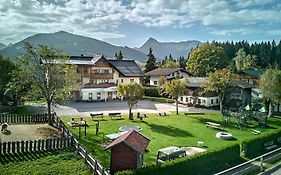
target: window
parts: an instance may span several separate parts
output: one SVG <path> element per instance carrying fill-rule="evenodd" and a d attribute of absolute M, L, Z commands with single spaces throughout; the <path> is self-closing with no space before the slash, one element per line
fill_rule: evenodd
<path fill-rule="evenodd" d="M 201 99 L 198 99 L 198 104 L 201 104 Z"/>
<path fill-rule="evenodd" d="M 116 79 L 116 84 L 118 84 L 118 79 Z"/>
<path fill-rule="evenodd" d="M 108 69 L 104 69 L 103 72 L 105 74 L 109 74 L 109 70 Z"/>
<path fill-rule="evenodd" d="M 121 79 L 121 83 L 123 83 L 123 79 Z"/>
<path fill-rule="evenodd" d="M 180 101 L 183 101 L 183 97 L 180 97 Z"/>
<path fill-rule="evenodd" d="M 202 103 L 206 103 L 206 100 L 202 100 Z"/>
<path fill-rule="evenodd" d="M 85 73 L 83 74 L 88 74 L 88 69 L 86 68 L 84 68 L 83 72 Z"/>
<path fill-rule="evenodd" d="M 217 98 L 216 101 L 217 105 L 219 102 L 219 100 Z"/>
<path fill-rule="evenodd" d="M 154 81 L 154 85 L 157 85 L 157 81 Z"/>
<path fill-rule="evenodd" d="M 130 79 L 130 82 L 133 83 L 134 81 L 134 79 Z"/>
<path fill-rule="evenodd" d="M 211 100 L 211 104 L 214 104 L 214 100 L 212 98 Z"/>
<path fill-rule="evenodd" d="M 92 98 L 92 93 L 89 93 L 88 96 L 88 98 L 91 102 Z"/>
<path fill-rule="evenodd" d="M 100 100 L 101 98 L 101 93 L 99 91 L 97 94 L 97 100 Z"/>
<path fill-rule="evenodd" d="M 188 102 L 188 97 L 186 97 L 185 101 Z"/>

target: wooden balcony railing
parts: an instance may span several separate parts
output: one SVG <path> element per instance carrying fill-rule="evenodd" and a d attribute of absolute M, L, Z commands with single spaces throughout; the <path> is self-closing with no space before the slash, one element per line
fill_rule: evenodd
<path fill-rule="evenodd" d="M 91 73 L 90 75 L 90 79 L 113 79 L 113 73 Z"/>
<path fill-rule="evenodd" d="M 87 83 L 89 84 L 84 84 L 83 88 L 106 88 L 114 86 L 117 86 L 117 84 L 113 83 L 107 83 L 93 84 Z"/>

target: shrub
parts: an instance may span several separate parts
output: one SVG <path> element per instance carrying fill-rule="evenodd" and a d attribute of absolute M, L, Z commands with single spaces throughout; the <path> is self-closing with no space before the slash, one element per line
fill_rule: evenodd
<path fill-rule="evenodd" d="M 241 151 L 244 156 L 251 158 L 261 155 L 267 152 L 267 151 L 264 146 L 264 143 L 272 141 L 274 141 L 275 144 L 277 144 L 277 138 L 280 137 L 281 137 L 281 130 L 279 130 L 272 133 L 265 133 L 261 135 L 261 136 L 257 138 L 251 139 L 246 140 L 241 143 Z"/>
<path fill-rule="evenodd" d="M 132 174 L 140 175 L 145 175 L 149 174 L 158 175 L 168 175 L 175 174 L 179 175 L 194 174 L 206 175 L 207 174 L 213 174 L 228 168 L 230 168 L 225 165 L 232 166 L 241 162 L 240 153 L 240 148 L 239 144 L 235 144 L 228 147 L 218 150 L 201 153 L 191 157 L 186 156 L 188 157 L 173 160 L 159 165 L 155 165 L 135 170 L 136 171 L 130 171 L 118 172 L 117 175 L 134 175 Z"/>
<path fill-rule="evenodd" d="M 157 97 L 161 97 L 160 93 L 159 92 L 157 87 L 144 87 L 144 92 L 145 96 Z"/>

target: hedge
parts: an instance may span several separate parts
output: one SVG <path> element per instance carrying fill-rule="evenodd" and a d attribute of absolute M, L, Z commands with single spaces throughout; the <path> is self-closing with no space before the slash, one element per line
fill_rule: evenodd
<path fill-rule="evenodd" d="M 258 137 L 253 139 L 249 139 L 242 142 L 241 145 L 241 151 L 244 156 L 247 157 L 251 158 L 259 156 L 269 151 L 265 150 L 264 143 L 272 141 L 274 141 L 274 144 L 279 144 L 281 143 L 277 143 L 277 138 L 280 137 L 281 137 L 281 130 L 276 130 L 278 131 L 274 131 L 274 133 L 263 133 Z"/>
<path fill-rule="evenodd" d="M 173 103 L 176 101 L 174 99 L 170 99 L 162 97 L 155 97 L 145 96 L 144 99 L 150 100 L 155 102 L 164 103 Z"/>
<path fill-rule="evenodd" d="M 150 174 L 157 175 L 172 175 L 170 174 L 183 175 L 189 174 L 196 175 L 204 175 L 213 174 L 219 172 L 232 166 L 242 162 L 242 160 L 240 157 L 240 148 L 239 144 L 233 144 L 233 145 L 214 151 L 209 151 L 202 153 L 198 154 L 194 156 L 176 159 L 159 165 L 155 165 L 135 170 L 136 171 L 124 171 L 115 173 L 118 175 L 146 175 Z"/>
<path fill-rule="evenodd" d="M 144 92 L 145 96 L 156 97 L 161 97 L 161 94 L 159 92 L 157 87 L 144 87 Z"/>

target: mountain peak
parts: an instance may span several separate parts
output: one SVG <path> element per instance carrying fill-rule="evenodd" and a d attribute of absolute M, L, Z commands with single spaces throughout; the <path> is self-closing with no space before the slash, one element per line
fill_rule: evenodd
<path fill-rule="evenodd" d="M 154 42 L 158 43 L 159 42 L 155 39 L 151 37 L 145 42 L 148 43 L 154 43 Z"/>

